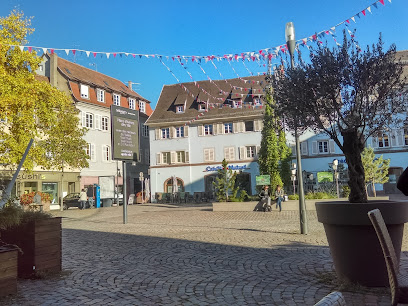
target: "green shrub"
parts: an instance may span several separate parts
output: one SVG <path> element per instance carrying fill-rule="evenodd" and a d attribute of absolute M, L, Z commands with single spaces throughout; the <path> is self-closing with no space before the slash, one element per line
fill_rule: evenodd
<path fill-rule="evenodd" d="M 309 192 L 305 195 L 305 199 L 332 199 L 337 197 L 337 196 L 331 193 L 327 192 Z"/>
<path fill-rule="evenodd" d="M 11 228 L 17 226 L 22 223 L 25 223 L 36 220 L 42 220 L 52 218 L 52 215 L 41 211 L 24 210 L 16 205 L 9 201 L 6 205 L 0 208 L 0 230 L 3 229 L 3 230 Z"/>
<path fill-rule="evenodd" d="M 342 185 L 342 196 L 346 198 L 348 198 L 350 194 L 350 187 L 348 185 L 344 185 L 343 187 Z"/>
<path fill-rule="evenodd" d="M 291 200 L 299 200 L 299 195 L 298 194 L 294 194 L 292 195 L 288 195 L 288 199 Z"/>

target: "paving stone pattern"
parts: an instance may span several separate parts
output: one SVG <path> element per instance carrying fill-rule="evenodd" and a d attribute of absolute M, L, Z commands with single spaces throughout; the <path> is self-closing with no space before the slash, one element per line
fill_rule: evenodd
<path fill-rule="evenodd" d="M 73 209 L 52 214 L 63 217 L 63 276 L 47 279 L 19 280 L 17 296 L 0 299 L 0 305 L 303 305 L 313 305 L 327 294 L 337 289 L 331 283 L 319 281 L 320 276 L 334 271 L 322 224 L 317 222 L 315 211 L 308 212 L 309 235 L 299 235 L 299 214 L 295 211 L 287 211 L 266 213 L 260 212 L 213 212 L 208 204 L 182 205 L 146 204 L 128 206 L 128 224 L 123 224 L 122 207 L 81 210 Z M 363 290 L 356 292 L 343 292 L 348 305 L 390 305 L 390 295 L 388 290 Z M 401 259 L 408 271 L 408 252 Z M 408 251 L 408 243 L 405 235 L 403 250 Z"/>

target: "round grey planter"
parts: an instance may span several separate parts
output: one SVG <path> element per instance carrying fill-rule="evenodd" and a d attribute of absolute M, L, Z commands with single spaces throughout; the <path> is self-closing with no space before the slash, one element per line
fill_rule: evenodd
<path fill-rule="evenodd" d="M 383 201 L 370 201 L 366 203 L 332 202 L 324 202 L 316 203 L 316 208 L 318 221 L 323 223 L 337 275 L 341 281 L 342 280 L 371 287 L 384 287 L 389 286 L 387 271 L 384 258 L 381 247 L 374 229 L 367 215 L 369 211 L 377 208 L 381 211 L 392 240 L 398 260 L 400 256 L 403 235 L 404 223 L 408 221 L 408 202 Z"/>

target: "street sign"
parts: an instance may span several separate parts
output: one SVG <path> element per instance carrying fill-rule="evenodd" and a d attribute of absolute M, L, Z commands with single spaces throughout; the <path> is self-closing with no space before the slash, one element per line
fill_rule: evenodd
<path fill-rule="evenodd" d="M 329 182 L 333 182 L 333 173 L 331 172 L 317 172 L 317 181 L 320 183 Z"/>
<path fill-rule="evenodd" d="M 256 185 L 270 185 L 270 175 L 259 175 L 261 176 L 256 176 Z"/>
<path fill-rule="evenodd" d="M 137 156 L 139 153 L 139 114 L 137 111 L 117 106 L 111 105 L 111 136 L 112 142 L 112 159 L 117 160 L 137 160 Z"/>

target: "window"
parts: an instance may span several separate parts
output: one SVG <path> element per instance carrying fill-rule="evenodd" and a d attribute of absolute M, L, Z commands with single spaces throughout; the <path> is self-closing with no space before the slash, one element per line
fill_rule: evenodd
<path fill-rule="evenodd" d="M 224 123 L 224 132 L 225 134 L 232 133 L 233 133 L 233 124 L 231 123 Z"/>
<path fill-rule="evenodd" d="M 165 164 L 170 164 L 170 152 L 163 152 L 162 155 L 162 163 Z"/>
<path fill-rule="evenodd" d="M 43 70 L 43 65 L 40 65 L 39 67 L 39 71 L 42 72 Z"/>
<path fill-rule="evenodd" d="M 170 129 L 168 128 L 162 128 L 161 131 L 162 132 L 161 134 L 162 138 L 161 136 L 162 139 L 170 138 Z"/>
<path fill-rule="evenodd" d="M 378 147 L 383 148 L 391 146 L 389 144 L 389 139 L 388 134 L 383 133 L 378 136 Z"/>
<path fill-rule="evenodd" d="M 204 125 L 204 135 L 213 135 L 213 125 L 211 124 L 207 124 L 209 125 Z"/>
<path fill-rule="evenodd" d="M 145 113 L 146 111 L 145 107 L 145 103 L 144 101 L 140 101 L 139 104 L 139 108 L 140 112 Z"/>
<path fill-rule="evenodd" d="M 128 101 L 129 105 L 129 109 L 135 110 L 135 99 L 133 98 L 129 98 Z"/>
<path fill-rule="evenodd" d="M 143 124 L 142 125 L 142 136 L 144 137 L 148 137 L 149 135 L 149 127 L 147 125 Z"/>
<path fill-rule="evenodd" d="M 252 121 L 245 121 L 245 131 L 254 131 L 254 122 Z"/>
<path fill-rule="evenodd" d="M 120 95 L 116 94 L 113 94 L 113 104 L 117 106 L 120 106 Z"/>
<path fill-rule="evenodd" d="M 102 121 L 100 122 L 102 122 L 101 126 L 103 131 L 108 131 L 109 129 L 109 117 L 102 117 Z"/>
<path fill-rule="evenodd" d="M 88 143 L 86 149 L 86 154 L 90 157 L 88 158 L 92 161 L 95 161 L 95 145 L 90 143 Z"/>
<path fill-rule="evenodd" d="M 85 85 L 82 85 L 81 83 L 80 88 L 80 93 L 82 98 L 90 99 L 89 98 L 89 87 Z"/>
<path fill-rule="evenodd" d="M 407 146 L 408 146 L 408 127 L 405 127 L 404 130 L 404 145 Z"/>
<path fill-rule="evenodd" d="M 110 161 L 110 146 L 106 145 L 103 145 L 102 150 L 102 160 L 105 161 Z"/>
<path fill-rule="evenodd" d="M 254 146 L 247 146 L 246 148 L 245 146 L 246 154 L 246 158 L 254 158 L 256 154 L 256 147 Z"/>
<path fill-rule="evenodd" d="M 176 106 L 176 113 L 184 113 L 184 106 Z"/>
<path fill-rule="evenodd" d="M 184 137 L 184 128 L 183 126 L 181 127 L 176 127 L 175 130 L 175 136 L 176 138 L 180 138 Z"/>
<path fill-rule="evenodd" d="M 242 101 L 240 100 L 236 101 L 233 102 L 233 107 L 236 108 L 242 108 Z"/>
<path fill-rule="evenodd" d="M 235 158 L 235 148 L 233 147 L 228 147 L 224 148 L 224 158 L 228 161 L 234 160 Z"/>
<path fill-rule="evenodd" d="M 87 113 L 83 112 L 82 115 L 82 126 L 85 127 L 89 128 L 93 128 L 93 114 L 91 113 Z"/>
<path fill-rule="evenodd" d="M 201 111 L 205 111 L 206 109 L 206 105 L 203 103 L 199 103 L 198 106 L 198 110 Z"/>
<path fill-rule="evenodd" d="M 105 102 L 105 91 L 101 89 L 98 88 L 97 91 L 97 101 L 100 102 Z"/>
<path fill-rule="evenodd" d="M 183 151 L 177 151 L 176 154 L 177 159 L 177 163 L 185 163 L 185 152 Z"/>
<path fill-rule="evenodd" d="M 318 153 L 320 154 L 324 153 L 328 153 L 329 151 L 328 145 L 328 141 L 318 141 Z"/>
<path fill-rule="evenodd" d="M 214 161 L 214 156 L 215 156 L 214 152 L 214 148 L 207 148 L 205 149 L 204 150 L 204 162 L 210 162 Z"/>
<path fill-rule="evenodd" d="M 258 106 L 262 103 L 261 102 L 260 98 L 254 98 L 253 102 L 254 100 L 254 105 Z"/>

